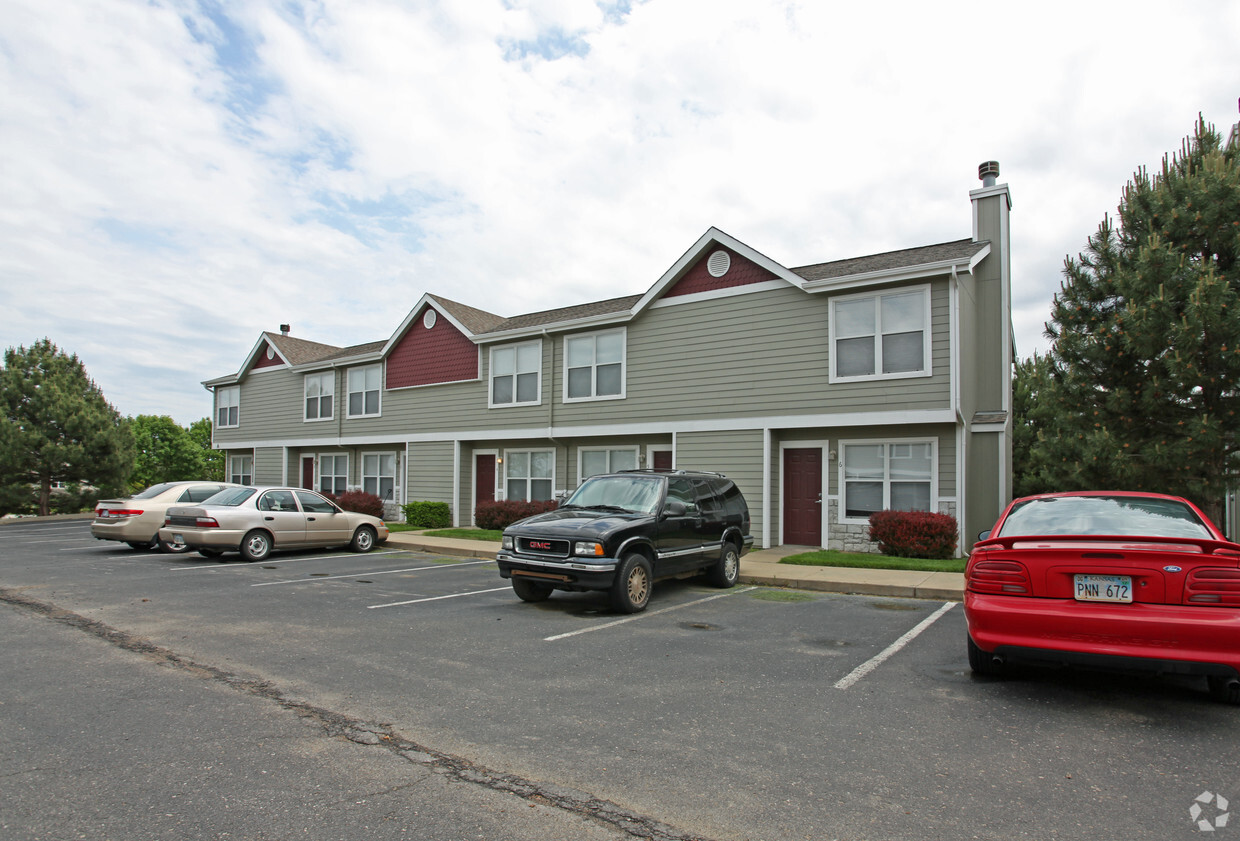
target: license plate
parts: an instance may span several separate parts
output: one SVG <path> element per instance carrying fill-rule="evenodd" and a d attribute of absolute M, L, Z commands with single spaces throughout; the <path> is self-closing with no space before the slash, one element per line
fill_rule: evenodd
<path fill-rule="evenodd" d="M 174 545 L 180 546 L 185 545 L 184 539 L 181 534 L 173 534 L 173 541 Z"/>
<path fill-rule="evenodd" d="M 1095 575 L 1077 574 L 1074 578 L 1076 600 L 1127 603 L 1132 603 L 1132 581 L 1130 576 Z"/>

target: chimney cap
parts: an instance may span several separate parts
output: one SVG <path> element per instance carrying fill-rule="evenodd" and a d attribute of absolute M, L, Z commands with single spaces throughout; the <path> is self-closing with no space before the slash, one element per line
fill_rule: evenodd
<path fill-rule="evenodd" d="M 987 161 L 980 164 L 978 168 L 978 176 L 986 187 L 994 186 L 997 178 L 1000 173 L 999 161 Z"/>
<path fill-rule="evenodd" d="M 291 324 L 281 324 L 280 327 L 281 334 L 285 336 L 289 335 L 291 328 Z"/>

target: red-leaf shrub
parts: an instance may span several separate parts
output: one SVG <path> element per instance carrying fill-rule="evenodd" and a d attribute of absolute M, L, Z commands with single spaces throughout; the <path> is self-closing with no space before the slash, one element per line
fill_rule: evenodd
<path fill-rule="evenodd" d="M 336 503 L 345 510 L 371 515 L 382 519 L 384 515 L 383 508 L 383 502 L 379 496 L 359 490 L 345 492 L 333 498 Z"/>
<path fill-rule="evenodd" d="M 958 528 L 955 518 L 948 515 L 922 511 L 900 511 L 886 510 L 872 514 L 869 520 L 869 539 L 878 543 L 880 552 L 888 556 L 939 559 L 952 558 L 956 556 Z"/>
<path fill-rule="evenodd" d="M 475 523 L 478 528 L 485 529 L 501 530 L 515 522 L 557 508 L 558 503 L 554 501 L 534 501 L 507 500 L 481 503 L 475 509 Z"/>

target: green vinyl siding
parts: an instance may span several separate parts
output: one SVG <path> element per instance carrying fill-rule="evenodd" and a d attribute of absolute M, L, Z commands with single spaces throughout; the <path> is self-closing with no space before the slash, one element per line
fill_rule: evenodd
<path fill-rule="evenodd" d="M 259 447 L 254 450 L 253 475 L 253 480 L 256 485 L 281 485 L 286 484 L 283 468 L 284 449 L 276 447 Z"/>
<path fill-rule="evenodd" d="M 723 473 L 735 482 L 745 496 L 751 514 L 751 532 L 760 543 L 762 531 L 763 451 L 764 434 L 761 429 L 719 432 L 684 433 L 677 435 L 676 450 L 676 468 L 686 470 L 700 470 Z"/>
<path fill-rule="evenodd" d="M 412 501 L 430 501 L 454 504 L 452 494 L 455 444 L 450 441 L 438 442 L 421 442 L 410 444 L 406 470 L 407 500 Z"/>

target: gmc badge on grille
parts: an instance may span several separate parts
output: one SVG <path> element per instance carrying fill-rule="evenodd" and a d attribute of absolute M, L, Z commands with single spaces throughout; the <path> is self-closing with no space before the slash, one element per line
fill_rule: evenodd
<path fill-rule="evenodd" d="M 533 549 L 538 550 L 549 550 L 552 548 L 550 542 L 546 542 L 530 541 L 528 545 Z"/>

